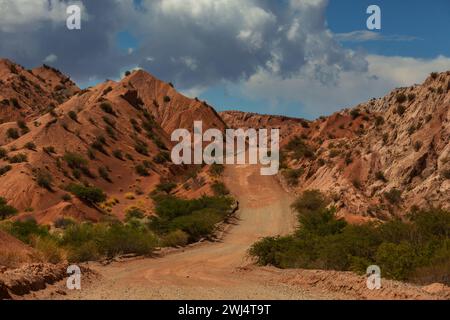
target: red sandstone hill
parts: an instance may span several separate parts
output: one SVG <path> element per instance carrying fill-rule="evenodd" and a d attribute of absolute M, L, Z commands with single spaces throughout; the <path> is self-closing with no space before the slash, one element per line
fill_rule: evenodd
<path fill-rule="evenodd" d="M 33 74 L 39 74 L 46 81 L 35 80 L 45 84 L 46 93 L 35 109 L 28 107 L 27 100 L 20 96 L 19 104 L 27 111 L 25 115 L 16 113 L 11 106 L 2 106 L 1 113 L 11 120 L 21 121 L 0 123 L 0 146 L 7 155 L 0 159 L 0 195 L 20 211 L 19 218 L 31 216 L 41 223 L 51 223 L 64 216 L 82 220 L 97 221 L 114 217 L 123 218 L 128 207 L 137 205 L 151 215 L 152 202 L 148 195 L 162 181 L 168 180 L 183 183 L 185 188 L 177 188 L 178 192 L 186 197 L 197 197 L 210 192 L 206 167 L 193 174 L 192 169 L 172 165 L 168 157 L 171 146 L 170 135 L 173 129 L 183 127 L 192 130 L 194 120 L 203 120 L 204 126 L 222 129 L 226 126 L 215 111 L 205 103 L 181 95 L 169 84 L 164 83 L 143 71 L 135 71 L 119 82 L 107 81 L 94 87 L 78 91 L 75 87 L 66 85 L 67 94 L 71 94 L 70 99 L 52 100 L 61 85 L 58 79 L 69 79 L 50 67 L 36 68 L 32 73 L 3 59 L 3 70 L 0 74 L 5 81 L 2 85 L 2 92 L 11 92 L 17 81 L 27 84 L 32 81 L 18 78 L 23 74 L 34 81 Z M 75 183 L 99 187 L 107 193 L 108 199 L 101 209 L 90 206 L 73 197 L 69 199 L 66 186 Z M 32 99 L 43 94 L 36 86 L 28 84 L 22 91 Z M 53 102 L 56 107 L 48 109 L 42 108 L 49 102 Z M 72 82 L 64 80 L 67 85 Z"/>
<path fill-rule="evenodd" d="M 403 215 L 412 207 L 442 206 L 450 209 L 450 72 L 444 73 L 433 73 L 423 84 L 394 90 L 387 96 L 361 104 L 352 109 L 340 111 L 328 117 L 323 117 L 311 122 L 287 118 L 236 112 L 224 112 L 220 114 L 231 127 L 264 126 L 281 128 L 282 144 L 285 156 L 285 169 L 281 171 L 280 176 L 288 188 L 295 192 L 300 192 L 307 189 L 319 189 L 328 193 L 341 214 L 353 221 L 376 218 L 384 219 L 396 215 Z"/>

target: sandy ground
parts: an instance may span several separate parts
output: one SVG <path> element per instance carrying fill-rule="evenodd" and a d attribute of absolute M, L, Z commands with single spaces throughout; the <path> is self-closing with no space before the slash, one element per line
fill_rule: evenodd
<path fill-rule="evenodd" d="M 159 258 L 144 258 L 112 263 L 106 266 L 95 263 L 88 266 L 99 273 L 99 279 L 87 284 L 83 282 L 81 291 L 71 291 L 64 295 L 55 295 L 52 288 L 33 294 L 27 298 L 90 299 L 317 299 L 335 297 L 321 292 L 314 293 L 288 285 L 274 282 L 268 269 L 253 268 L 246 251 L 255 241 L 264 236 L 288 234 L 295 228 L 295 216 L 289 207 L 292 200 L 281 188 L 274 177 L 260 175 L 258 166 L 230 166 L 225 170 L 224 181 L 240 202 L 240 209 L 238 213 L 236 224 L 230 227 L 221 242 L 213 243 L 206 242 Z"/>

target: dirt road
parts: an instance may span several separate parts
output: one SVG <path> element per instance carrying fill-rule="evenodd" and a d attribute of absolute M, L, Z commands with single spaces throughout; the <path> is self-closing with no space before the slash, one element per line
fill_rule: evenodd
<path fill-rule="evenodd" d="M 247 250 L 258 239 L 265 236 L 291 233 L 295 226 L 295 217 L 290 208 L 291 198 L 279 185 L 274 177 L 261 176 L 257 166 L 231 166 L 226 169 L 224 177 L 225 183 L 240 202 L 237 224 L 229 228 L 222 242 L 201 244 L 183 251 L 170 254 L 160 258 L 145 258 L 122 262 L 115 262 L 106 266 L 91 263 L 90 267 L 102 275 L 99 280 L 85 286 L 79 292 L 69 292 L 67 296 L 59 296 L 56 298 L 81 299 L 307 299 L 330 298 L 329 295 L 314 293 L 271 281 L 271 272 L 266 269 L 253 268 L 247 256 Z M 55 296 L 45 296 L 49 292 L 38 294 L 37 298 L 50 298 Z"/>

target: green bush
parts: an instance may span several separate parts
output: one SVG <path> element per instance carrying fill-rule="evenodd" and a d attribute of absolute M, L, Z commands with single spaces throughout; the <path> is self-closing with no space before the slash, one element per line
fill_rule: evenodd
<path fill-rule="evenodd" d="M 23 146 L 27 149 L 34 151 L 36 150 L 36 145 L 32 142 L 28 142 Z"/>
<path fill-rule="evenodd" d="M 189 235 L 189 242 L 196 241 L 201 237 L 205 237 L 214 230 L 214 225 L 224 219 L 230 210 L 232 199 L 227 197 L 204 197 L 197 199 L 189 200 L 181 199 L 168 195 L 164 196 L 158 195 L 154 197 L 155 205 L 155 209 L 157 216 L 152 217 L 149 224 L 150 228 L 159 234 L 164 235 L 176 230 L 181 230 L 185 232 Z"/>
<path fill-rule="evenodd" d="M 213 192 L 215 196 L 226 196 L 230 194 L 230 192 L 223 182 L 215 182 L 211 187 Z"/>
<path fill-rule="evenodd" d="M 50 191 L 52 191 L 52 183 L 53 179 L 50 173 L 46 171 L 40 170 L 37 173 L 36 180 L 38 185 Z"/>
<path fill-rule="evenodd" d="M 20 163 L 27 162 L 28 160 L 27 155 L 22 153 L 19 153 L 9 158 L 9 162 L 12 163 Z"/>
<path fill-rule="evenodd" d="M 95 187 L 85 186 L 77 184 L 70 184 L 67 189 L 69 191 L 82 200 L 92 204 L 96 204 L 102 202 L 106 200 L 106 194 L 100 189 Z"/>
<path fill-rule="evenodd" d="M 4 165 L 6 166 L 1 166 L 0 169 L 0 176 L 1 176 L 8 172 L 12 169 L 12 166 L 10 165 Z"/>
<path fill-rule="evenodd" d="M 292 169 L 288 168 L 283 171 L 283 175 L 290 186 L 297 186 L 298 184 L 298 180 L 304 172 L 304 169 L 301 168 L 297 169 Z"/>
<path fill-rule="evenodd" d="M 314 156 L 314 152 L 313 148 L 306 144 L 301 138 L 302 137 L 295 137 L 290 140 L 286 146 L 286 150 L 291 152 L 294 158 L 296 159 L 300 159 L 304 157 L 307 158 L 313 158 Z"/>
<path fill-rule="evenodd" d="M 145 177 L 150 175 L 149 171 L 147 169 L 144 165 L 140 164 L 139 164 L 135 166 L 135 170 L 138 175 Z"/>
<path fill-rule="evenodd" d="M 18 130 L 15 128 L 9 128 L 6 133 L 7 137 L 11 139 L 15 139 L 14 140 L 19 138 L 20 136 Z"/>
<path fill-rule="evenodd" d="M 133 208 L 129 208 L 126 212 L 126 221 L 128 221 L 134 219 L 142 219 L 145 217 L 145 213 L 142 209 L 135 207 L 131 207 Z"/>
<path fill-rule="evenodd" d="M 73 111 L 69 111 L 68 115 L 73 121 L 78 122 L 78 118 L 77 113 Z"/>
<path fill-rule="evenodd" d="M 402 197 L 401 199 L 402 192 L 399 190 L 394 188 L 389 191 L 384 193 L 384 197 L 393 205 L 398 205 L 402 201 Z"/>
<path fill-rule="evenodd" d="M 440 209 L 417 210 L 408 215 L 408 221 L 393 220 L 382 223 L 367 223 L 356 225 L 350 225 L 343 221 L 336 218 L 333 208 L 327 208 L 327 199 L 317 191 L 307 191 L 298 199 L 293 207 L 297 210 L 300 224 L 296 232 L 292 236 L 264 238 L 253 245 L 249 251 L 259 264 L 264 265 L 270 264 L 281 268 L 298 268 L 348 270 L 364 273 L 367 267 L 372 264 L 379 265 L 384 275 L 389 278 L 401 280 L 428 282 L 438 280 L 445 283 L 450 283 L 445 271 L 450 263 L 450 212 Z"/>
<path fill-rule="evenodd" d="M 8 205 L 6 199 L 0 197 L 0 220 L 2 220 L 10 216 L 17 214 L 18 210 L 13 207 Z"/>
<path fill-rule="evenodd" d="M 36 237 L 43 237 L 41 238 L 49 237 L 50 235 L 47 227 L 43 226 L 37 224 L 36 220 L 32 219 L 28 219 L 24 221 L 15 221 L 10 224 L 6 226 L 6 231 L 23 242 L 28 244 L 32 244 L 33 239 Z"/>
<path fill-rule="evenodd" d="M 168 234 L 163 237 L 163 246 L 171 247 L 184 246 L 188 244 L 189 242 L 189 235 L 185 232 L 181 230 L 175 230 L 168 233 Z"/>
<path fill-rule="evenodd" d="M 98 170 L 99 176 L 101 177 L 105 180 L 109 182 L 113 182 L 112 181 L 109 175 L 108 171 L 106 167 L 99 167 Z"/>
<path fill-rule="evenodd" d="M 177 184 L 173 182 L 160 182 L 156 187 L 156 191 L 160 192 L 164 192 L 165 193 L 170 194 L 172 190 L 176 188 Z"/>
<path fill-rule="evenodd" d="M 161 152 L 153 158 L 154 162 L 158 164 L 163 164 L 170 161 L 171 160 L 170 155 L 168 152 L 163 151 Z"/>
<path fill-rule="evenodd" d="M 114 157 L 116 157 L 118 159 L 123 161 L 124 160 L 122 151 L 120 150 L 114 150 L 113 153 Z"/>
<path fill-rule="evenodd" d="M 114 116 L 116 116 L 116 114 L 111 104 L 107 102 L 104 102 L 100 104 L 100 108 L 106 113 L 110 114 Z"/>
<path fill-rule="evenodd" d="M 7 150 L 3 148 L 0 148 L 0 159 L 2 159 L 6 157 L 7 155 Z"/>

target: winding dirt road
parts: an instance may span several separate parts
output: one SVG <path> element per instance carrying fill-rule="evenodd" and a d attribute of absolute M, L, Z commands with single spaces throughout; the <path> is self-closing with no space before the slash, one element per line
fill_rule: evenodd
<path fill-rule="evenodd" d="M 213 243 L 206 242 L 159 258 L 145 258 L 112 263 L 106 266 L 91 263 L 89 267 L 101 275 L 100 279 L 84 286 L 81 291 L 71 292 L 60 298 L 75 299 L 314 299 L 331 297 L 320 293 L 314 294 L 308 291 L 271 281 L 271 270 L 255 268 L 247 256 L 247 250 L 255 241 L 264 236 L 289 234 L 295 227 L 295 217 L 290 208 L 291 197 L 285 193 L 274 177 L 260 175 L 258 166 L 231 166 L 226 169 L 224 176 L 225 183 L 240 202 L 240 208 L 236 225 L 230 227 L 221 242 Z M 44 295 L 40 298 L 52 298 Z"/>

